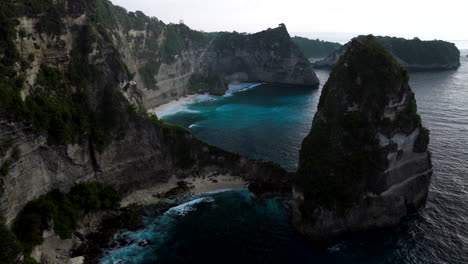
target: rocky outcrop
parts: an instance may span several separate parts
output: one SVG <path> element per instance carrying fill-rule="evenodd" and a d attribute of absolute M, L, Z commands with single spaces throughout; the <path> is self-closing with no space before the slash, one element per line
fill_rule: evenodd
<path fill-rule="evenodd" d="M 168 26 L 157 20 L 146 17 L 141 12 L 129 13 L 105 0 L 77 1 L 61 0 L 57 1 L 44 1 L 42 5 L 29 5 L 27 1 L 5 1 L 0 4 L 1 35 L 7 37 L 0 40 L 3 52 L 0 58 L 0 160 L 0 214 L 10 226 L 18 212 L 30 201 L 57 188 L 67 192 L 76 182 L 95 181 L 110 185 L 122 192 L 135 190 L 166 182 L 173 177 L 180 179 L 220 174 L 236 176 L 246 180 L 257 192 L 284 190 L 290 187 L 291 179 L 289 174 L 274 164 L 250 160 L 208 145 L 195 138 L 187 130 L 166 123 L 146 114 L 144 106 L 151 104 L 145 93 L 145 83 L 152 85 L 152 75 L 171 77 L 173 81 L 157 79 L 161 90 L 177 91 L 167 87 L 179 87 L 186 90 L 191 72 L 200 61 L 209 44 L 200 32 L 192 31 L 183 25 Z M 146 51 L 137 56 L 129 53 L 138 51 L 136 42 L 146 46 L 139 51 Z M 121 36 L 131 36 L 131 43 L 127 43 Z M 157 71 L 148 66 L 159 64 Z M 118 12 L 110 13 L 108 8 L 115 8 Z M 116 26 L 121 23 L 127 25 L 121 28 Z M 178 97 L 185 92 L 177 92 Z M 163 102 L 156 100 L 155 105 Z"/>
<path fill-rule="evenodd" d="M 417 113 L 415 97 L 408 84 L 409 74 L 373 36 L 363 36 L 354 39 L 347 45 L 348 49 L 336 65 L 324 87 L 310 133 L 303 142 L 300 154 L 300 162 L 294 186 L 293 222 L 297 230 L 314 242 L 325 245 L 338 240 L 350 234 L 369 231 L 379 228 L 396 226 L 406 216 L 424 207 L 432 173 L 430 154 L 427 148 L 429 141 L 429 131 L 421 125 L 421 119 Z"/>
<path fill-rule="evenodd" d="M 454 44 L 449 42 L 435 40 L 431 41 L 422 41 L 417 38 L 410 40 L 392 37 L 375 37 L 389 52 L 393 54 L 398 62 L 403 66 L 412 71 L 439 70 L 449 70 L 458 68 L 460 65 L 460 52 Z M 351 43 L 347 43 L 338 50 L 334 52 L 324 59 L 314 63 L 314 67 L 319 68 L 332 68 L 339 60 L 340 56 L 344 54 Z"/>
<path fill-rule="evenodd" d="M 197 75 L 207 75 L 206 72 L 213 76 L 212 80 L 218 79 L 224 93 L 229 83 L 244 82 L 258 82 L 317 87 L 319 83 L 318 79 L 313 71 L 312 66 L 296 45 L 292 41 L 284 24 L 280 24 L 277 28 L 267 30 L 254 34 L 226 33 L 217 33 L 214 38 L 210 47 L 203 57 L 203 71 Z M 209 89 L 213 86 L 217 87 L 215 81 L 212 86 L 209 80 L 205 83 Z M 191 84 L 196 86 L 201 83 L 194 77 Z"/>

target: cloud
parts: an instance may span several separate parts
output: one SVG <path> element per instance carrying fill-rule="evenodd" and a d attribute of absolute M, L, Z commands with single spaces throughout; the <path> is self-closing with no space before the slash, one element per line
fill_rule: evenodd
<path fill-rule="evenodd" d="M 177 23 L 181 18 L 188 25 L 195 29 L 209 31 L 223 31 L 256 32 L 283 22 L 287 25 L 290 32 L 351 32 L 410 37 L 417 36 L 424 39 L 468 39 L 468 30 L 464 28 L 467 24 L 468 0 L 394 0 L 390 1 L 378 0 L 328 0 L 324 1 L 304 0 L 159 0 L 112 0 L 113 3 L 124 7 L 130 10 L 140 10 L 148 15 L 157 17 L 167 23 L 172 22 Z"/>

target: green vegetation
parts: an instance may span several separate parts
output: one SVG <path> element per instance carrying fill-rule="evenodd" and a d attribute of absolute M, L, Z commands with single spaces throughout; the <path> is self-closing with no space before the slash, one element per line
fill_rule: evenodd
<path fill-rule="evenodd" d="M 290 55 L 292 50 L 295 46 L 292 42 L 290 37 L 285 27 L 280 25 L 280 27 L 272 29 L 271 28 L 254 34 L 250 34 L 234 32 L 220 32 L 215 34 L 213 45 L 214 49 L 219 52 L 232 52 L 237 49 L 248 50 L 246 51 L 267 50 L 272 50 L 277 56 L 286 57 Z"/>
<path fill-rule="evenodd" d="M 342 45 L 338 43 L 325 41 L 317 39 L 315 40 L 296 36 L 291 39 L 299 48 L 304 54 L 308 58 L 321 58 L 326 57 L 335 51 L 339 49 Z"/>
<path fill-rule="evenodd" d="M 16 218 L 13 228 L 13 231 L 20 242 L 27 256 L 33 247 L 43 242 L 42 231 L 50 226 L 52 219 L 54 232 L 63 239 L 70 238 L 77 226 L 79 210 L 87 212 L 95 210 L 102 210 L 114 208 L 120 200 L 119 194 L 110 187 L 106 187 L 98 183 L 82 183 L 74 186 L 70 192 L 66 194 L 56 190 L 28 203 Z"/>
<path fill-rule="evenodd" d="M 97 40 L 91 27 L 80 28 L 78 32 L 78 45 L 71 53 L 71 60 L 69 67 L 68 74 L 63 74 L 60 70 L 44 65 L 42 66 L 37 78 L 36 86 L 23 103 L 20 94 L 25 79 L 21 74 L 17 76 L 16 62 L 21 61 L 13 41 L 15 37 L 14 22 L 11 18 L 15 15 L 9 11 L 20 7 L 2 2 L 0 6 L 0 22 L 2 26 L 0 30 L 0 52 L 5 55 L 0 57 L 0 111 L 5 117 L 15 120 L 27 120 L 31 122 L 37 133 L 46 134 L 48 138 L 48 143 L 54 145 L 61 145 L 71 143 L 81 143 L 87 136 L 96 144 L 96 148 L 101 152 L 110 141 L 111 131 L 119 125 L 115 118 L 119 115 L 118 106 L 123 99 L 117 95 L 108 86 L 103 93 L 108 97 L 102 96 L 102 102 L 97 103 L 103 106 L 94 111 L 90 108 L 90 87 L 102 78 L 102 74 L 92 65 L 87 61 L 88 55 L 92 50 L 91 44 Z M 110 59 L 115 64 L 115 68 L 128 73 L 117 52 L 112 54 Z M 2 174 L 7 171 L 8 164 L 2 164 Z M 30 8 L 37 8 L 32 1 Z"/>
<path fill-rule="evenodd" d="M 305 199 L 302 210 L 305 217 L 313 221 L 313 213 L 316 208 L 321 206 L 342 214 L 354 204 L 360 196 L 362 186 L 356 184 L 364 179 L 368 179 L 376 174 L 386 164 L 380 158 L 380 147 L 372 132 L 375 128 L 371 121 L 367 119 L 363 113 L 357 112 L 352 112 L 332 121 L 334 123 L 315 122 L 309 135 L 304 142 L 301 152 L 300 168 L 297 174 L 296 183 L 303 188 Z M 335 141 L 337 137 L 342 139 L 339 142 Z"/>
<path fill-rule="evenodd" d="M 200 93 L 209 92 L 211 88 L 212 89 L 216 87 L 224 85 L 223 79 L 219 73 L 211 69 L 207 69 L 209 70 L 204 71 L 201 73 L 196 73 L 192 75 L 189 82 L 190 84 L 190 89 L 196 93 Z"/>
<path fill-rule="evenodd" d="M 0 112 L 8 117 L 15 116 L 16 114 L 21 115 L 23 114 L 23 103 L 21 99 L 20 92 L 22 90 L 24 77 L 20 75 L 19 77 L 15 68 L 16 63 L 21 61 L 20 57 L 15 45 L 14 40 L 16 36 L 15 23 L 11 18 L 15 16 L 15 8 L 13 4 L 6 1 L 1 1 L 0 4 L 0 79 Z"/>
<path fill-rule="evenodd" d="M 201 142 L 193 137 L 189 131 L 184 127 L 171 124 L 163 120 L 158 120 L 156 124 L 159 129 L 161 129 L 162 135 L 165 143 L 169 145 L 174 156 L 176 160 L 176 166 L 186 169 L 191 167 L 195 164 L 195 160 L 193 157 L 193 153 L 197 148 Z"/>
<path fill-rule="evenodd" d="M 182 37 L 179 33 L 178 31 L 179 27 L 179 25 L 169 24 L 166 28 L 165 36 L 166 38 L 161 48 L 161 56 L 163 61 L 171 63 L 174 59 L 175 55 L 180 54 L 182 50 L 183 50 L 185 45 L 184 41 Z"/>
<path fill-rule="evenodd" d="M 443 64 L 441 65 L 459 63 L 460 59 L 460 52 L 453 43 L 438 40 L 428 41 L 421 41 L 420 39 L 416 38 L 409 40 L 403 38 L 389 37 L 377 37 L 377 40 L 399 58 L 410 64 L 428 65 L 437 64 Z"/>
<path fill-rule="evenodd" d="M 0 264 L 39 264 L 35 260 L 27 256 L 23 261 L 19 261 L 19 260 L 23 253 L 23 249 L 21 244 L 18 240 L 14 233 L 5 225 L 4 220 L 0 217 Z"/>
<path fill-rule="evenodd" d="M 55 4 L 53 0 L 36 0 L 29 3 L 39 5 L 43 12 L 35 26 L 37 31 L 46 33 L 50 35 L 61 35 L 64 29 L 64 25 L 62 21 L 62 16 L 64 13 L 64 6 L 60 3 Z M 41 12 L 37 12 L 33 7 L 33 14 L 41 14 Z"/>
<path fill-rule="evenodd" d="M 156 115 L 145 112 L 139 112 L 133 110 L 137 116 L 145 116 L 145 119 L 158 129 L 161 133 L 164 144 L 170 148 L 169 154 L 171 153 L 175 161 L 175 166 L 184 169 L 189 169 L 196 165 L 198 169 L 204 168 L 206 166 L 213 165 L 223 167 L 226 165 L 232 165 L 240 159 L 239 155 L 235 153 L 223 150 L 215 146 L 209 145 L 203 142 L 197 138 L 186 128 L 182 126 L 172 124 L 164 120 L 160 120 Z M 280 166 L 273 163 L 267 163 L 264 165 L 273 171 L 278 171 L 276 166 Z M 220 159 L 212 159 L 215 157 L 223 157 Z M 199 151 L 203 148 L 207 148 L 202 151 Z"/>
<path fill-rule="evenodd" d="M 159 70 L 160 65 L 157 61 L 152 61 L 147 63 L 142 67 L 138 71 L 141 77 L 146 88 L 151 89 L 156 89 L 157 87 L 157 82 L 155 78 L 155 77 Z"/>
<path fill-rule="evenodd" d="M 172 63 L 177 55 L 190 45 L 206 45 L 209 40 L 208 35 L 201 32 L 195 31 L 182 24 L 170 24 L 166 25 L 157 19 L 148 17 L 140 11 L 130 12 L 121 7 L 115 6 L 108 0 L 98 0 L 96 4 L 97 15 L 95 19 L 102 27 L 101 34 L 110 36 L 107 38 L 112 42 L 111 34 L 118 42 L 122 41 L 120 36 L 117 32 L 119 29 L 123 31 L 128 42 L 134 42 L 133 52 L 140 60 L 146 62 L 138 70 L 146 88 L 151 89 L 157 89 L 157 81 L 155 78 L 162 63 Z M 145 35 L 136 35 L 129 34 L 130 30 L 144 31 Z M 164 37 L 164 42 L 160 44 L 160 36 Z"/>
<path fill-rule="evenodd" d="M 17 262 L 18 259 L 22 252 L 21 244 L 19 242 L 16 237 L 5 224 L 1 218 L 0 221 L 0 264 L 11 264 Z"/>
<path fill-rule="evenodd" d="M 10 1 L 10 3 L 4 3 L 4 5 L 8 5 L 12 12 L 14 12 L 14 17 L 22 15 L 37 17 L 38 19 L 35 28 L 38 32 L 45 33 L 51 35 L 59 35 L 63 33 L 64 27 L 62 20 L 65 9 L 63 3 L 58 2 L 53 0 L 22 0 L 18 1 Z"/>
<path fill-rule="evenodd" d="M 43 66 L 37 78 L 37 87 L 31 95 L 27 97 L 25 104 L 27 112 L 31 115 L 33 125 L 36 130 L 40 132 L 47 132 L 49 144 L 55 144 L 57 145 L 70 143 L 78 141 L 77 134 L 87 127 L 87 123 L 86 110 L 82 109 L 86 104 L 86 99 L 83 103 L 82 99 L 86 98 L 86 94 L 73 94 L 69 86 L 64 81 L 62 74 L 59 70 L 45 66 Z"/>
<path fill-rule="evenodd" d="M 367 183 L 383 169 L 387 166 L 387 160 L 375 136 L 377 132 L 382 132 L 390 137 L 395 133 L 399 132 L 410 134 L 420 123 L 420 118 L 416 111 L 417 107 L 412 92 L 407 108 L 398 115 L 394 121 L 381 118 L 389 96 L 399 97 L 410 88 L 406 85 L 409 77 L 407 72 L 381 44 L 372 36 L 367 36 L 353 41 L 352 46 L 342 57 L 331 73 L 331 77 L 323 89 L 318 108 L 319 113 L 324 119 L 316 117 L 310 133 L 304 141 L 300 156 L 300 164 L 295 183 L 303 189 L 305 199 L 302 208 L 303 216 L 310 221 L 314 221 L 314 213 L 316 208 L 323 207 L 343 214 L 358 201 L 365 190 Z M 359 107 L 355 110 L 350 112 L 347 107 L 354 105 Z M 335 87 L 339 86 L 339 92 Z"/>

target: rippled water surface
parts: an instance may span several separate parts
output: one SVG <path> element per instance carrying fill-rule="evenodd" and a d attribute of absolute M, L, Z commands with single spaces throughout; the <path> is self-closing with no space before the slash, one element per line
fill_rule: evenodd
<path fill-rule="evenodd" d="M 149 240 L 153 243 L 147 247 L 140 247 L 135 244 L 111 251 L 103 258 L 102 263 L 113 263 L 120 260 L 124 263 L 422 263 L 468 263 L 468 59 L 464 50 L 461 67 L 455 71 L 411 73 L 411 85 L 416 95 L 419 111 L 425 124 L 431 131 L 430 149 L 433 155 L 434 174 L 426 208 L 419 217 L 408 219 L 396 230 L 382 232 L 340 243 L 328 249 L 315 249 L 293 231 L 281 200 L 277 198 L 259 202 L 247 191 L 233 191 L 194 197 L 192 202 L 175 209 L 162 216 L 146 219 L 148 228 L 135 232 L 118 234 L 116 238 L 122 237 L 134 241 Z M 253 158 L 276 161 L 289 170 L 295 170 L 301 142 L 308 132 L 316 109 L 321 89 L 315 90 L 262 85 L 247 90 L 248 86 L 233 88 L 245 90 L 222 97 L 201 96 L 190 104 L 182 104 L 170 115 L 165 115 L 164 119 L 188 127 L 198 137 L 210 143 Z M 321 70 L 317 72 L 322 84 L 326 82 L 329 72 Z"/>

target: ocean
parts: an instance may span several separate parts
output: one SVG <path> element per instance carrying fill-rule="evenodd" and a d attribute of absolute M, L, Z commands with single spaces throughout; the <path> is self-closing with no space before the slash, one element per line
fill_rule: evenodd
<path fill-rule="evenodd" d="M 468 263 L 468 65 L 467 50 L 463 50 L 462 65 L 458 70 L 411 73 L 410 84 L 415 94 L 424 125 L 431 130 L 430 148 L 434 169 L 431 186 L 426 208 L 419 215 L 405 220 L 397 229 L 383 231 L 341 242 L 327 249 L 316 249 L 293 230 L 287 210 L 280 197 L 260 200 L 245 189 L 198 195 L 189 199 L 183 204 L 158 217 L 146 217 L 144 229 L 133 232 L 120 232 L 114 238 L 138 242 L 146 239 L 152 242 L 144 248 L 134 243 L 126 247 L 109 250 L 101 260 L 102 264 L 125 263 L 316 263 L 421 263 L 444 263 L 457 264 Z M 226 95 L 221 97 L 201 95 L 188 102 L 182 102 L 160 112 L 160 118 L 187 127 L 199 138 L 209 143 L 252 158 L 274 161 L 293 172 L 297 167 L 298 154 L 303 138 L 308 134 L 320 95 L 321 89 L 329 74 L 328 70 L 316 70 L 322 87 L 313 90 L 305 88 L 255 84 L 234 85 Z"/>

